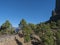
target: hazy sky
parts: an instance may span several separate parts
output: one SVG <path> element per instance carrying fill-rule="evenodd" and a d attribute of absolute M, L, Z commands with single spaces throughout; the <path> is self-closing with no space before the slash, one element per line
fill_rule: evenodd
<path fill-rule="evenodd" d="M 13 26 L 17 27 L 20 22 L 20 21 L 23 17 L 27 22 L 33 23 L 37 24 L 36 23 L 47 21 L 50 17 L 53 9 L 54 9 L 55 5 L 55 0 L 0 0 L 0 25 L 1 25 L 7 20 L 9 20 Z"/>

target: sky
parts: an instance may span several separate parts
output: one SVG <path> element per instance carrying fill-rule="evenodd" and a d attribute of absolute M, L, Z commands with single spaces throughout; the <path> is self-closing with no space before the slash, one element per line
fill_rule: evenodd
<path fill-rule="evenodd" d="M 50 18 L 52 14 L 52 10 L 54 10 L 55 6 L 55 0 L 0 0 L 0 26 L 7 20 L 9 20 L 11 24 L 15 27 L 18 27 L 18 25 L 20 22 L 22 18 L 26 20 L 28 23 L 32 23 L 36 24 L 41 22 L 45 22 L 46 21 L 50 19 L 48 18 Z"/>

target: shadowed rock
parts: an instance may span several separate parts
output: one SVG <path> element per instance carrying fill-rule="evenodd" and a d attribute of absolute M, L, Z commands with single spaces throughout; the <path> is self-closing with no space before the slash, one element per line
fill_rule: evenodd
<path fill-rule="evenodd" d="M 18 45 L 22 45 L 22 44 L 19 40 L 15 38 L 15 40 L 17 44 Z"/>

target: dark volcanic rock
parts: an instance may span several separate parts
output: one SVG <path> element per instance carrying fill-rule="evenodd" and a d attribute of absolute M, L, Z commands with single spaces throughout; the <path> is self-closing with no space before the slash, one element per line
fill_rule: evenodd
<path fill-rule="evenodd" d="M 56 4 L 55 9 L 56 10 L 52 11 L 52 16 L 51 16 L 49 21 L 47 22 L 54 21 L 60 20 L 60 0 L 56 0 Z"/>
<path fill-rule="evenodd" d="M 54 15 L 56 16 L 52 16 L 50 19 L 50 21 L 55 21 L 60 20 L 60 15 Z"/>

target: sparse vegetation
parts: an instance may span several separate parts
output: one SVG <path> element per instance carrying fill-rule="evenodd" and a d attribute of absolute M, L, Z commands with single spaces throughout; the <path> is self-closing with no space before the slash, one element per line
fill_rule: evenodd
<path fill-rule="evenodd" d="M 28 23 L 24 20 L 26 19 L 22 19 L 20 22 L 19 27 L 22 31 L 24 40 L 24 42 L 28 43 L 29 42 L 32 40 L 30 36 L 33 34 L 34 34 L 40 37 L 41 40 L 37 43 L 39 43 L 40 41 L 41 45 L 59 45 L 60 45 L 60 23 L 59 25 L 60 21 L 59 19 L 57 22 L 51 21 L 51 23 L 44 23 L 36 24 Z M 10 22 L 7 20 L 6 22 L 1 25 L 0 31 L 0 35 L 9 34 L 14 34 L 15 32 L 15 31 Z M 34 39 L 36 40 L 35 37 Z M 35 33 L 32 33 L 33 32 Z M 43 43 L 44 44 L 42 44 L 42 43 Z"/>

